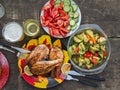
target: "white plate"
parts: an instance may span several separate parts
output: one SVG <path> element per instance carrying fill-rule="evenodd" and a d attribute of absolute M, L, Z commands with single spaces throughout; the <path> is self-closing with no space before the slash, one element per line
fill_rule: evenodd
<path fill-rule="evenodd" d="M 76 31 L 77 31 L 81 23 L 81 12 L 79 6 L 78 7 L 77 11 L 79 14 L 79 21 L 77 23 L 77 28 L 75 30 L 71 30 L 66 36 L 66 37 L 70 36 Z M 42 26 L 45 31 L 50 35 L 48 28 L 49 27 L 44 27 Z M 65 37 L 59 36 L 54 36 L 52 37 L 59 38 L 63 38 Z M 42 9 L 40 16 L 43 16 L 43 11 Z M 72 0 L 71 1 L 72 4 L 77 4 Z M 43 7 L 47 5 L 48 3 L 49 5 L 49 1 L 43 6 Z M 42 23 L 42 19 L 40 19 L 41 24 Z"/>

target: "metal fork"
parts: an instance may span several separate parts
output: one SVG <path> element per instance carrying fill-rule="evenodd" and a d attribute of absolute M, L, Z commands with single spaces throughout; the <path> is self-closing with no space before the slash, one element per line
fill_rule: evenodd
<path fill-rule="evenodd" d="M 66 80 L 74 80 L 86 85 L 88 85 L 94 87 L 98 87 L 98 84 L 95 83 L 87 80 L 85 80 L 74 78 L 70 75 L 67 75 Z"/>
<path fill-rule="evenodd" d="M 0 49 L 6 50 L 10 52 L 14 53 L 16 52 L 12 50 L 7 48 L 2 45 L 0 45 Z"/>

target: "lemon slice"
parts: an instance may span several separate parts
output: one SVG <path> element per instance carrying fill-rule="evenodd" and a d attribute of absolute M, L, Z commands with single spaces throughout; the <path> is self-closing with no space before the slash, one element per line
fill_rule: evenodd
<path fill-rule="evenodd" d="M 34 75 L 32 74 L 28 65 L 27 64 L 24 68 L 24 73 L 29 76 L 30 76 Z"/>
<path fill-rule="evenodd" d="M 71 68 L 71 64 L 70 63 L 66 63 L 62 65 L 61 70 L 64 75 L 67 75 Z"/>

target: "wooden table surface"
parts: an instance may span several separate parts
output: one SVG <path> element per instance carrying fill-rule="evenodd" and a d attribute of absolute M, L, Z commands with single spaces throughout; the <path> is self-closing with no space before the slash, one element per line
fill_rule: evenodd
<path fill-rule="evenodd" d="M 105 78 L 107 80 L 104 82 L 95 82 L 99 84 L 99 86 L 98 88 L 94 88 L 89 86 L 83 85 L 78 82 L 72 81 L 65 81 L 61 84 L 53 88 L 47 89 L 50 90 L 120 90 L 120 45 L 120 27 L 119 29 L 120 23 L 120 0 L 75 0 L 75 1 L 79 6 L 81 10 L 82 14 L 82 23 L 80 24 L 93 24 L 91 23 L 97 24 L 103 28 L 105 32 L 108 36 L 111 43 L 111 47 L 112 51 L 110 59 L 108 64 L 104 71 L 100 74 L 98 75 Z M 39 20 L 39 14 L 43 5 L 49 0 L 0 0 L 0 2 L 3 6 L 4 5 L 6 12 L 4 17 L 0 19 L 0 42 L 8 43 L 7 41 L 4 40 L 1 35 L 2 29 L 5 24 L 9 22 L 15 21 L 21 24 L 24 20 L 32 18 L 33 19 Z M 8 81 L 5 86 L 2 90 L 40 90 L 42 89 L 33 88 L 35 87 L 31 86 L 23 80 L 19 74 L 19 72 L 17 64 L 17 59 L 16 55 L 3 50 L 0 50 L 0 51 L 4 53 L 4 54 L 8 60 L 10 67 L 10 73 Z M 22 42 L 13 43 L 9 43 L 11 45 L 17 46 L 21 47 L 23 43 L 27 42 L 30 38 L 26 37 L 25 38 Z M 66 45 L 67 45 L 68 38 L 64 39 L 62 39 L 63 44 Z M 42 29 L 41 31 L 41 35 L 43 34 L 47 34 Z"/>

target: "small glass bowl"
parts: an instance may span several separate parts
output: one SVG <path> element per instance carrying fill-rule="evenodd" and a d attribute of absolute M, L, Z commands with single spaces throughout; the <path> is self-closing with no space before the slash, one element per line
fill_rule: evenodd
<path fill-rule="evenodd" d="M 68 42 L 67 48 L 68 52 L 69 55 L 69 49 L 68 51 L 69 47 L 69 45 L 70 47 L 73 42 L 73 38 L 75 35 L 80 33 L 87 29 L 91 29 L 95 32 L 96 32 L 105 37 L 107 41 L 106 45 L 107 55 L 106 60 L 103 60 L 99 65 L 92 69 L 87 70 L 89 69 L 85 69 L 81 68 L 74 63 L 72 59 L 71 61 L 71 57 L 70 60 L 71 64 L 72 64 L 74 69 L 80 73 L 82 73 L 88 75 L 98 74 L 102 72 L 105 68 L 108 63 L 110 57 L 111 51 L 111 46 L 107 36 L 105 33 L 98 25 L 94 24 L 83 24 L 85 25 L 81 25 L 77 31 L 71 36 Z M 70 58 L 70 55 L 69 56 Z"/>

